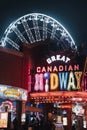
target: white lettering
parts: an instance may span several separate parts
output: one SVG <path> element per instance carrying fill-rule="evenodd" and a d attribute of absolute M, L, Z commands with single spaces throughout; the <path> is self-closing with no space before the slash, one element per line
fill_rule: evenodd
<path fill-rule="evenodd" d="M 57 55 L 56 56 L 52 56 L 46 60 L 48 64 L 52 64 L 50 63 L 57 61 L 62 61 L 66 63 L 68 63 L 70 60 L 70 58 L 65 56 Z"/>

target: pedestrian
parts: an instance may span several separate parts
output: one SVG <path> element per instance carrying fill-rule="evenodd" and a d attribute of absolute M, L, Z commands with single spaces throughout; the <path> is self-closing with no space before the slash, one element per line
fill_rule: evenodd
<path fill-rule="evenodd" d="M 18 120 L 16 116 L 15 119 L 13 121 L 14 130 L 18 130 Z"/>

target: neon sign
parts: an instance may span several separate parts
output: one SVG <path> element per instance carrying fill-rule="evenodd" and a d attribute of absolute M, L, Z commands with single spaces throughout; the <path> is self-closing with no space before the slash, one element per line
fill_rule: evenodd
<path fill-rule="evenodd" d="M 8 122 L 8 113 L 6 112 L 0 112 L 0 128 L 7 128 Z"/>
<path fill-rule="evenodd" d="M 9 98 L 17 100 L 22 100 L 26 101 L 27 99 L 27 94 L 28 96 L 27 90 L 15 87 L 6 85 L 1 85 L 0 83 L 0 97 Z"/>
<path fill-rule="evenodd" d="M 79 69 L 79 65 L 77 64 L 78 65 L 72 65 L 74 66 L 70 65 L 66 66 L 68 65 L 62 66 L 64 65 L 54 66 L 50 66 L 44 67 L 46 66 L 40 67 L 40 66 L 36 68 L 36 72 L 39 73 L 43 72 L 41 73 L 46 72 L 53 72 L 66 71 L 78 71 Z"/>
<path fill-rule="evenodd" d="M 81 90 L 81 83 L 82 73 L 83 72 L 79 71 L 79 65 L 70 66 L 72 65 L 66 66 L 62 66 L 62 65 L 60 66 L 56 67 L 58 66 L 51 67 L 53 66 L 41 67 L 37 67 L 36 70 L 35 79 L 34 90 L 37 91 L 46 91 L 44 92 L 52 91 L 56 91 L 60 90 L 62 91 L 66 90 L 64 91 L 77 90 Z"/>
<path fill-rule="evenodd" d="M 68 63 L 70 60 L 70 58 L 65 56 L 57 55 L 56 56 L 52 56 L 46 60 L 48 64 L 50 64 L 55 61 L 62 61 L 66 63 Z"/>

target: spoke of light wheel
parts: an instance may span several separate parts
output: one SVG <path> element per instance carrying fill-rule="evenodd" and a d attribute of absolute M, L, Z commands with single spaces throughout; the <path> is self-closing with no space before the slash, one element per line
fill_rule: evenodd
<path fill-rule="evenodd" d="M 27 22 L 28 21 L 23 21 L 22 19 L 22 23 L 25 30 L 29 39 L 30 43 L 34 43 L 35 41 L 35 40 L 31 31 Z"/>
<path fill-rule="evenodd" d="M 39 29 L 38 25 L 38 21 L 33 19 L 33 24 L 35 33 L 36 41 L 41 41 L 41 38 Z"/>
<path fill-rule="evenodd" d="M 19 45 L 17 44 L 9 38 L 7 36 L 6 41 L 7 42 L 11 45 L 16 49 L 19 50 Z"/>
<path fill-rule="evenodd" d="M 13 29 L 13 30 L 21 41 L 24 43 L 28 43 L 28 42 L 25 38 L 17 27 L 16 27 L 14 28 Z"/>
<path fill-rule="evenodd" d="M 54 39 L 56 32 L 57 27 L 55 25 L 52 30 L 51 37 L 51 39 Z"/>
<path fill-rule="evenodd" d="M 46 24 L 45 20 L 43 20 L 43 40 L 47 39 L 47 22 Z"/>
<path fill-rule="evenodd" d="M 73 44 L 70 38 L 68 36 L 64 39 L 69 43 L 69 47 L 70 45 L 72 48 Z"/>
<path fill-rule="evenodd" d="M 61 47 L 63 50 L 69 49 L 68 48 L 67 44 L 63 43 L 65 42 L 62 42 Z"/>
<path fill-rule="evenodd" d="M 61 36 L 63 38 L 68 38 L 67 35 L 67 33 L 63 30 L 62 29 Z"/>

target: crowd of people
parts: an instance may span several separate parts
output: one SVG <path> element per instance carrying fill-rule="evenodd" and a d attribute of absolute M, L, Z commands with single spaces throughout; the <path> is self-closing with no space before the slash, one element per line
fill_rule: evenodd
<path fill-rule="evenodd" d="M 26 119 L 26 121 L 24 125 L 22 126 L 22 130 L 26 130 L 24 129 L 28 130 L 30 128 L 33 130 L 54 130 L 54 126 L 52 121 L 49 119 L 42 116 L 40 116 L 39 120 L 37 117 L 32 119 L 33 120 L 30 120 Z"/>

